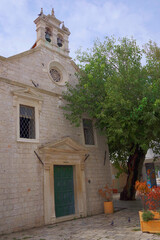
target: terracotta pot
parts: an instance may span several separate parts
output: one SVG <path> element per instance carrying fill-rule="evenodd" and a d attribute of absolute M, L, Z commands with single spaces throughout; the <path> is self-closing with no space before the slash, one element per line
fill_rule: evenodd
<path fill-rule="evenodd" d="M 104 212 L 105 214 L 109 214 L 113 213 L 113 202 L 104 202 Z"/>
<path fill-rule="evenodd" d="M 142 216 L 143 212 L 141 211 L 139 211 L 140 222 L 141 226 L 141 231 L 143 232 L 156 233 L 160 233 L 160 219 L 158 220 L 156 220 L 157 217 L 159 213 L 152 211 L 155 215 L 153 220 L 149 220 L 148 222 L 143 221 Z"/>

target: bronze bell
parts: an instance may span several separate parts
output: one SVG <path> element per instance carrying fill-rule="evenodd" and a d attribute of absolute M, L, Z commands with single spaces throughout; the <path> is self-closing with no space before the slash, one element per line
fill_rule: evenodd
<path fill-rule="evenodd" d="M 50 34 L 47 32 L 46 31 L 45 38 L 48 42 L 51 42 Z"/>
<path fill-rule="evenodd" d="M 63 42 L 61 38 L 57 38 L 57 45 L 60 47 L 62 47 L 62 42 Z"/>

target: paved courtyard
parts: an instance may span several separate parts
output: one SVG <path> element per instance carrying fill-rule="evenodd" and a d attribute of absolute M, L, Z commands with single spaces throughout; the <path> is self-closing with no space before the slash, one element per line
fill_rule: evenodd
<path fill-rule="evenodd" d="M 79 219 L 53 225 L 49 225 L 44 227 L 35 228 L 28 230 L 11 234 L 0 236 L 0 240 L 26 240 L 24 239 L 33 240 L 110 240 L 144 240 L 160 240 L 160 235 L 155 234 L 143 233 L 140 230 L 138 211 L 141 207 L 139 201 L 128 202 L 124 201 L 118 201 L 118 199 L 114 199 L 114 207 L 116 211 L 114 214 L 108 215 L 106 216 L 103 214 L 90 217 Z"/>

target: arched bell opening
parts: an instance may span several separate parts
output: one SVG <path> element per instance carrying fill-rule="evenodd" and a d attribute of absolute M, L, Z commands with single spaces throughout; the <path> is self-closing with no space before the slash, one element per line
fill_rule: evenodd
<path fill-rule="evenodd" d="M 62 35 L 58 34 L 57 37 L 57 43 L 58 47 L 63 47 L 64 40 L 63 39 Z"/>
<path fill-rule="evenodd" d="M 46 26 L 45 33 L 45 38 L 47 42 L 48 40 L 49 44 L 51 42 L 51 38 L 52 34 L 50 29 L 47 27 Z"/>

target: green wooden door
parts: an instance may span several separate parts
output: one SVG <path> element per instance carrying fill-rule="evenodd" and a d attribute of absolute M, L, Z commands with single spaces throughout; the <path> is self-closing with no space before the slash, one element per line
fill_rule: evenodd
<path fill-rule="evenodd" d="M 54 165 L 54 182 L 55 200 L 55 205 L 56 217 L 59 217 L 73 214 L 75 213 L 74 198 L 74 193 L 73 174 L 73 166 L 68 166 Z"/>

